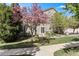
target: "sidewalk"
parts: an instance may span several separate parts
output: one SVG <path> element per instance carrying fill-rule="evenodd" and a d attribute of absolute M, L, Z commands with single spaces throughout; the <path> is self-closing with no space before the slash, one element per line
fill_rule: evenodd
<path fill-rule="evenodd" d="M 72 42 L 68 43 L 58 44 L 46 46 L 42 46 L 38 48 L 36 47 L 22 48 L 8 49 L 4 49 L 0 50 L 0 56 L 7 56 L 16 55 L 14 56 L 19 55 L 23 55 L 27 56 L 27 55 L 40 56 L 54 56 L 54 52 L 61 49 L 70 47 L 74 47 L 79 46 L 79 41 L 75 42 Z"/>
<path fill-rule="evenodd" d="M 57 35 L 50 38 L 59 38 L 66 37 L 70 37 L 75 36 L 73 37 L 79 36 L 79 34 L 74 34 L 70 35 Z"/>
<path fill-rule="evenodd" d="M 79 46 L 79 41 L 77 42 L 66 43 L 53 45 L 48 46 L 44 46 L 40 47 L 40 51 L 37 52 L 35 56 L 54 56 L 54 52 L 61 49 L 70 47 L 74 47 Z"/>

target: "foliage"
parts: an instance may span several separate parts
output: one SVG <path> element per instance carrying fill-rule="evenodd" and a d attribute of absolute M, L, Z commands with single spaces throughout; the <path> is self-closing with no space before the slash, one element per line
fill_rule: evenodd
<path fill-rule="evenodd" d="M 32 35 L 33 35 L 33 33 L 36 35 L 38 34 L 36 32 L 38 31 L 36 29 L 38 25 L 43 24 L 47 22 L 48 17 L 43 11 L 38 4 L 34 3 L 33 5 L 32 3 L 32 7 L 27 9 L 28 8 L 23 8 L 23 13 L 22 11 L 23 17 L 22 21 L 24 21 L 28 27 L 30 27 Z M 34 32 L 35 32 L 36 33 L 34 33 Z"/>
<path fill-rule="evenodd" d="M 63 29 L 67 28 L 68 27 L 67 18 L 63 16 L 63 15 L 59 13 L 55 13 L 52 18 L 51 21 L 53 26 L 54 32 L 61 33 L 63 33 Z"/>
<path fill-rule="evenodd" d="M 1 14 L 0 21 L 0 38 L 5 40 L 9 38 L 12 34 L 11 30 L 15 28 L 11 26 L 11 15 L 12 17 L 11 7 L 6 5 L 7 4 L 0 4 L 0 16 Z"/>
<path fill-rule="evenodd" d="M 48 38 L 53 37 L 54 33 L 48 31 L 48 32 L 45 33 L 46 37 Z"/>
<path fill-rule="evenodd" d="M 22 15 L 21 14 L 21 8 L 19 4 L 17 3 L 12 3 L 11 8 L 12 6 L 12 14 L 13 12 L 12 17 L 13 17 L 12 22 L 15 23 L 21 22 Z"/>
<path fill-rule="evenodd" d="M 14 41 L 22 37 L 20 36 L 22 31 L 22 27 L 21 23 L 22 25 L 21 18 L 22 20 L 21 8 L 19 4 L 17 3 L 13 3 L 11 4 L 12 10 L 12 17 L 11 21 L 12 25 L 10 25 L 16 28 L 13 30 L 12 29 L 13 34 L 12 38 L 13 36 L 13 39 L 16 39 Z M 17 37 L 17 35 L 18 35 L 18 36 Z"/>
<path fill-rule="evenodd" d="M 14 16 L 14 14 L 13 14 L 13 10 L 11 6 L 6 5 L 5 3 L 0 4 L 0 15 L 1 17 L 0 17 L 0 38 L 7 42 L 15 41 L 18 38 L 16 37 L 20 31 L 20 27 L 21 25 L 20 25 L 21 23 L 18 22 L 18 21 L 16 22 L 17 19 L 21 19 L 18 16 Z M 17 18 L 14 18 L 17 17 Z M 17 15 L 17 13 L 16 14 Z M 13 20 L 15 20 L 13 21 Z M 15 22 L 16 22 L 16 23 Z"/>
<path fill-rule="evenodd" d="M 9 6 L 5 4 L 1 3 L 3 4 L 0 4 L 0 17 L 1 15 L 0 20 L 0 38 L 7 42 L 14 41 L 18 39 L 19 37 L 20 39 L 19 35 L 22 31 L 22 22 L 25 22 L 26 25 L 25 26 L 29 27 L 31 30 L 33 36 L 33 34 L 34 30 L 36 35 L 36 29 L 37 25 L 40 25 L 42 23 L 43 24 L 47 22 L 47 15 L 43 13 L 42 9 L 37 5 L 39 4 L 34 4 L 31 6 L 33 7 L 28 9 L 24 7 L 23 8 L 18 5 L 20 4 L 16 3 L 12 3 L 11 6 Z"/>
<path fill-rule="evenodd" d="M 78 23 L 76 19 L 72 17 L 70 17 L 68 21 L 69 27 L 73 28 L 74 29 L 78 27 Z"/>
<path fill-rule="evenodd" d="M 69 9 L 70 13 L 74 14 L 74 15 L 78 20 L 79 18 L 79 3 L 69 3 L 65 4 L 66 8 L 63 8 L 68 11 Z"/>

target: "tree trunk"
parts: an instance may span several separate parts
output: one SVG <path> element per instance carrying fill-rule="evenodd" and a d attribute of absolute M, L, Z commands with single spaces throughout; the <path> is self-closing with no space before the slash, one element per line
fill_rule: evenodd
<path fill-rule="evenodd" d="M 23 32 L 25 36 L 26 28 L 24 24 L 23 31 Z"/>
<path fill-rule="evenodd" d="M 73 34 L 75 34 L 74 31 L 75 33 L 75 28 L 73 28 L 74 30 L 73 29 Z"/>
<path fill-rule="evenodd" d="M 37 35 L 37 26 L 35 26 L 35 35 Z"/>
<path fill-rule="evenodd" d="M 31 34 L 33 38 L 33 28 L 29 28 L 31 29 Z"/>

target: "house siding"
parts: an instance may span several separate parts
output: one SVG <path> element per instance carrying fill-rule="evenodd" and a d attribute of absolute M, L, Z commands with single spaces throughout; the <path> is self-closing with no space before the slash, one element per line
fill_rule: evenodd
<path fill-rule="evenodd" d="M 37 34 L 40 36 L 45 36 L 45 33 L 49 31 L 50 31 L 50 24 L 39 24 L 41 25 L 37 26 Z M 41 27 L 44 27 L 44 33 L 41 33 Z"/>

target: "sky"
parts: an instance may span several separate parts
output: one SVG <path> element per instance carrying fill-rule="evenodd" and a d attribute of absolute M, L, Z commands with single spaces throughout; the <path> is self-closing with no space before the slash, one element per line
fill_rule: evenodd
<path fill-rule="evenodd" d="M 66 10 L 62 9 L 65 7 L 65 3 L 39 3 L 40 7 L 44 10 L 51 8 L 53 8 L 59 12 L 64 12 Z M 21 6 L 26 7 L 31 7 L 32 3 L 20 3 Z M 67 16 L 72 16 L 72 14 L 68 12 L 63 15 Z"/>
<path fill-rule="evenodd" d="M 62 9 L 65 7 L 65 3 L 39 3 L 40 7 L 44 10 L 46 10 L 50 8 L 54 8 L 57 12 L 64 12 L 66 10 Z M 19 3 L 19 5 L 23 7 L 28 7 L 26 8 L 31 7 L 32 3 Z M 72 16 L 74 14 L 67 12 L 63 15 L 68 16 Z"/>
<path fill-rule="evenodd" d="M 63 8 L 61 7 L 65 7 L 65 4 L 63 3 L 39 3 L 40 7 L 44 10 L 51 8 L 55 8 L 58 12 L 63 12 Z M 32 4 L 30 3 L 20 3 L 21 6 L 27 7 L 31 7 Z"/>

